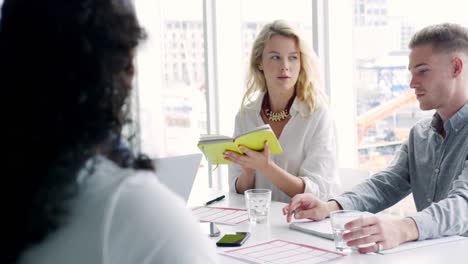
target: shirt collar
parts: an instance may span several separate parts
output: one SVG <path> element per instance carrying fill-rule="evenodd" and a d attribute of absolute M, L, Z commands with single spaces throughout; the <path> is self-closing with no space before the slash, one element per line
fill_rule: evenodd
<path fill-rule="evenodd" d="M 453 129 L 457 132 L 465 126 L 468 122 L 468 102 L 466 103 L 465 103 L 463 107 L 452 116 L 448 121 Z"/>
<path fill-rule="evenodd" d="M 457 132 L 463 128 L 468 122 L 468 102 L 466 103 L 465 103 L 463 107 L 458 111 L 444 124 L 440 116 L 437 112 L 434 115 L 432 119 L 431 126 L 434 130 L 440 134 L 443 129 L 447 132 L 448 132 L 453 129 L 456 133 Z"/>
<path fill-rule="evenodd" d="M 444 131 L 444 126 L 443 121 L 439 114 L 436 112 L 433 116 L 431 123 L 431 126 L 434 131 L 441 135 L 443 135 Z"/>

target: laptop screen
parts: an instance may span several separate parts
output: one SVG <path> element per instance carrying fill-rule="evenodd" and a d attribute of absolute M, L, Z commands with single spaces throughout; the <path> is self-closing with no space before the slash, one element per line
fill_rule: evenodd
<path fill-rule="evenodd" d="M 187 202 L 189 198 L 190 194 L 200 163 L 202 156 L 201 152 L 200 153 L 192 154 L 155 159 L 154 162 L 156 170 L 156 174 L 161 183 L 165 185 L 174 192 L 180 196 Z"/>

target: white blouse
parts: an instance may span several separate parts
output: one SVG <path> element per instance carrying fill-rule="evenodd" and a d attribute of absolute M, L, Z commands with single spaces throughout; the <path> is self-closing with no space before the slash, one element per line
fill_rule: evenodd
<path fill-rule="evenodd" d="M 301 178 L 305 184 L 305 193 L 310 193 L 322 200 L 326 200 L 335 195 L 339 188 L 339 180 L 336 171 L 336 155 L 337 149 L 335 137 L 335 130 L 334 123 L 328 109 L 325 104 L 319 104 L 315 111 L 310 114 L 307 103 L 300 101 L 296 98 L 291 106 L 290 113 L 291 117 L 285 126 L 279 138 L 279 141 L 283 149 L 283 154 L 271 155 L 271 160 L 280 167 L 291 174 Z M 240 135 L 254 128 L 265 124 L 260 115 L 262 101 L 264 94 L 260 94 L 256 100 L 246 106 L 237 113 L 236 118 L 234 135 Z M 255 188 L 266 188 L 272 190 L 272 200 L 283 202 L 289 202 L 290 197 L 271 182 L 268 178 L 257 171 L 255 175 Z M 229 166 L 229 183 L 231 192 L 236 192 L 235 184 L 241 173 L 241 169 L 239 165 L 233 164 Z"/>
<path fill-rule="evenodd" d="M 199 225 L 184 201 L 160 182 L 154 173 L 146 171 L 136 171 L 129 169 L 122 169 L 106 158 L 99 156 L 92 172 L 89 168 L 84 168 L 79 179 L 81 186 L 80 192 L 71 204 L 70 213 L 66 224 L 53 233 L 49 234 L 42 242 L 25 251 L 19 264 L 81 264 L 85 263 L 102 264 L 118 264 L 141 263 L 149 264 L 174 263 L 217 263 L 213 241 L 209 240 L 207 235 L 202 233 Z"/>

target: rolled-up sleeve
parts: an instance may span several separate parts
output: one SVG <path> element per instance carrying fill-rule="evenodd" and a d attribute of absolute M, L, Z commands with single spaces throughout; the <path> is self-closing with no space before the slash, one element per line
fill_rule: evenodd
<path fill-rule="evenodd" d="M 406 141 L 397 153 L 390 166 L 380 172 L 377 173 L 362 183 L 354 187 L 351 191 L 334 198 L 344 209 L 352 209 L 376 213 L 389 207 L 396 203 L 406 196 L 411 192 L 411 188 L 409 180 L 408 149 L 408 145 Z"/>

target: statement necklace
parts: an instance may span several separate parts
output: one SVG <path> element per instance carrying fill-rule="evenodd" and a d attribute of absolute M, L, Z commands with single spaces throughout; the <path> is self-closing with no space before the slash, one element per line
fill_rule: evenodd
<path fill-rule="evenodd" d="M 289 111 L 291 107 L 296 96 L 296 92 L 294 91 L 293 95 L 292 95 L 287 104 L 286 108 L 278 112 L 275 112 L 271 111 L 269 96 L 268 92 L 265 93 L 262 104 L 262 110 L 265 115 L 268 119 L 269 120 L 274 122 L 278 122 L 282 121 L 288 117 L 290 112 Z"/>

